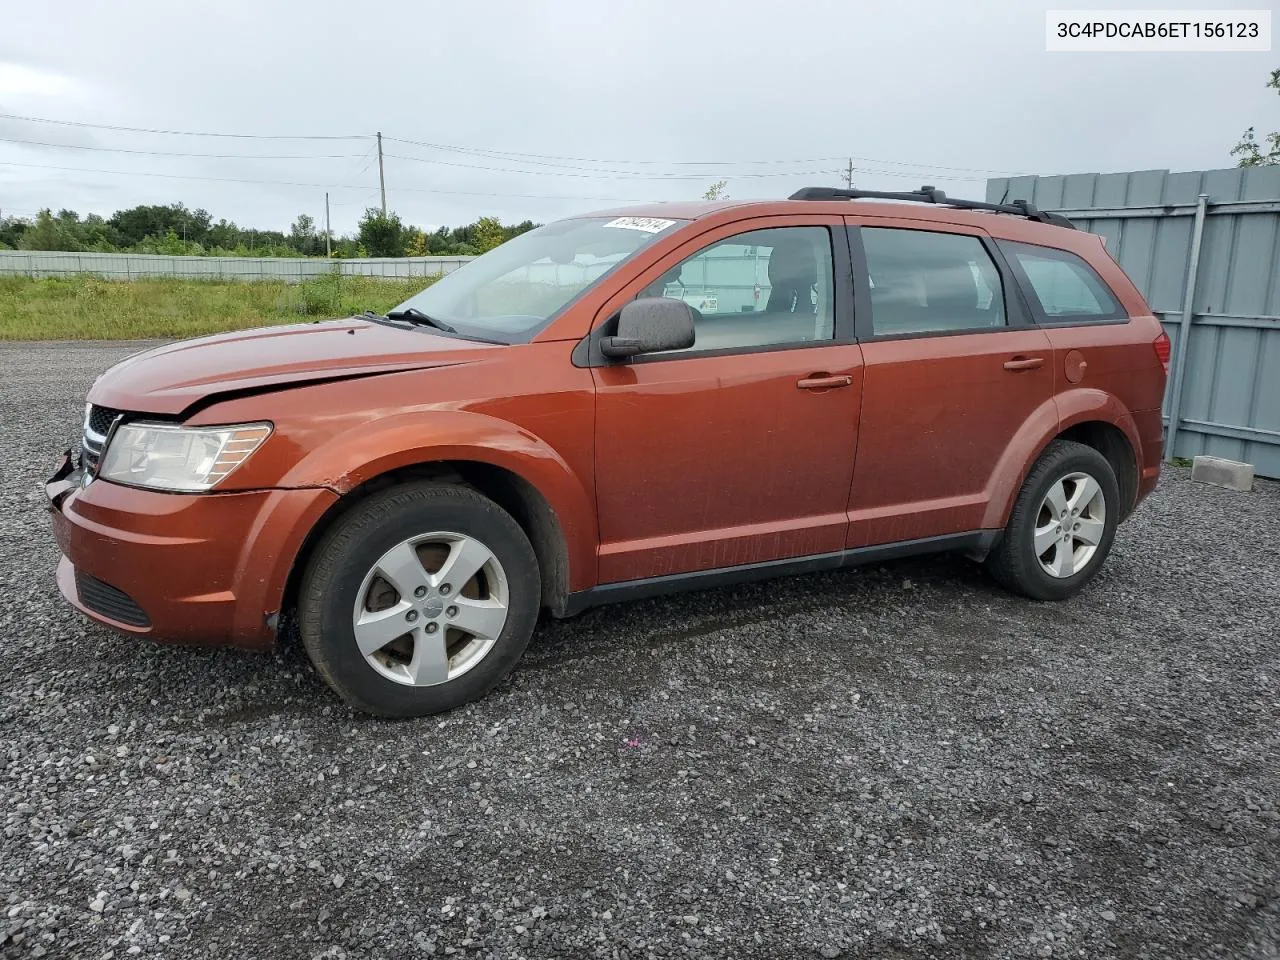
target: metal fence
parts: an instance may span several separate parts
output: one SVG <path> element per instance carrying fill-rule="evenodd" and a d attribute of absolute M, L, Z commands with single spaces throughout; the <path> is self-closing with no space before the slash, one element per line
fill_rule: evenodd
<path fill-rule="evenodd" d="M 1065 213 L 1081 228 L 1103 236 L 1109 249 L 1145 296 L 1174 342 L 1173 370 L 1165 399 L 1166 449 L 1169 456 L 1213 455 L 1253 463 L 1259 475 L 1280 478 L 1280 167 L 1170 173 L 1165 170 L 992 179 L 987 184 L 988 201 L 1027 199 L 1042 209 Z"/>
<path fill-rule="evenodd" d="M 354 259 L 177 256 L 111 253 L 0 251 L 0 276 L 11 275 L 50 277 L 90 274 L 110 279 L 129 279 L 153 277 L 168 277 L 192 279 L 263 280 L 298 282 L 338 271 L 345 276 L 357 275 L 396 278 L 435 276 L 451 272 L 473 257 L 358 258 Z"/>

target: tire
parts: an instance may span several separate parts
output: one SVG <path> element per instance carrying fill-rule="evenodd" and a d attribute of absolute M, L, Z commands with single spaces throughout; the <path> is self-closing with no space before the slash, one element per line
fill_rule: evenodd
<path fill-rule="evenodd" d="M 1095 576 L 1110 551 L 1122 510 L 1117 479 L 1109 462 L 1096 449 L 1074 441 L 1057 440 L 1051 443 L 1033 465 L 1016 499 L 1000 542 L 987 559 L 987 567 L 995 579 L 1007 589 L 1041 601 L 1063 600 L 1076 594 Z M 1063 507 L 1070 522 L 1063 527 Z M 1096 483 L 1096 493 L 1086 480 Z"/>
<path fill-rule="evenodd" d="M 320 675 L 343 700 L 359 710 L 385 717 L 413 717 L 447 711 L 484 696 L 507 675 L 524 652 L 537 620 L 541 598 L 538 561 L 524 532 L 509 514 L 472 488 L 433 482 L 410 482 L 373 494 L 339 519 L 317 545 L 301 580 L 298 605 L 298 628 L 305 649 Z M 474 567 L 476 571 L 459 585 L 449 582 Z"/>

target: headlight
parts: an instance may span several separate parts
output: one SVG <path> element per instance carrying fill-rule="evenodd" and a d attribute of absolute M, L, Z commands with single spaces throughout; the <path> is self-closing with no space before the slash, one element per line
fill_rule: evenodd
<path fill-rule="evenodd" d="M 208 427 L 188 427 L 170 424 L 135 422 L 119 425 L 111 438 L 97 475 L 101 478 L 137 486 L 180 491 L 205 491 L 212 488 L 248 458 L 272 432 L 270 422 Z"/>

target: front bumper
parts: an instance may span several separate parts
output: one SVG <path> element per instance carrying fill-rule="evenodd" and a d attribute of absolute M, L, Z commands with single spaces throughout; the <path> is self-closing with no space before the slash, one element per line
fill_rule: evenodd
<path fill-rule="evenodd" d="M 207 494 L 178 494 L 132 488 L 100 479 L 82 487 L 68 451 L 45 486 L 55 535 L 62 554 L 57 577 L 61 592 L 79 611 L 122 632 L 149 636 L 159 641 L 264 648 L 274 641 L 273 615 L 279 612 L 288 575 L 307 534 L 338 496 L 325 488 L 277 489 Z"/>

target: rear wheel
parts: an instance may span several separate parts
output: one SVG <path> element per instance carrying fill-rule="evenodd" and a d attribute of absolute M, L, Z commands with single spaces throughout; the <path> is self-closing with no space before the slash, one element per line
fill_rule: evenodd
<path fill-rule="evenodd" d="M 1055 440 L 1035 463 L 1020 491 L 1001 541 L 986 562 L 992 575 L 1005 587 L 1038 600 L 1061 600 L 1076 594 L 1097 572 L 1111 548 L 1120 512 L 1118 484 L 1110 463 L 1094 448 L 1072 441 Z"/>
<path fill-rule="evenodd" d="M 507 513 L 473 489 L 418 481 L 372 495 L 339 520 L 320 542 L 305 573 L 299 596 L 299 628 L 305 648 L 320 674 L 343 699 L 359 709 L 384 716 L 409 717 L 448 710 L 484 695 L 508 673 L 525 649 L 535 624 L 541 597 L 537 559 L 523 531 Z"/>

